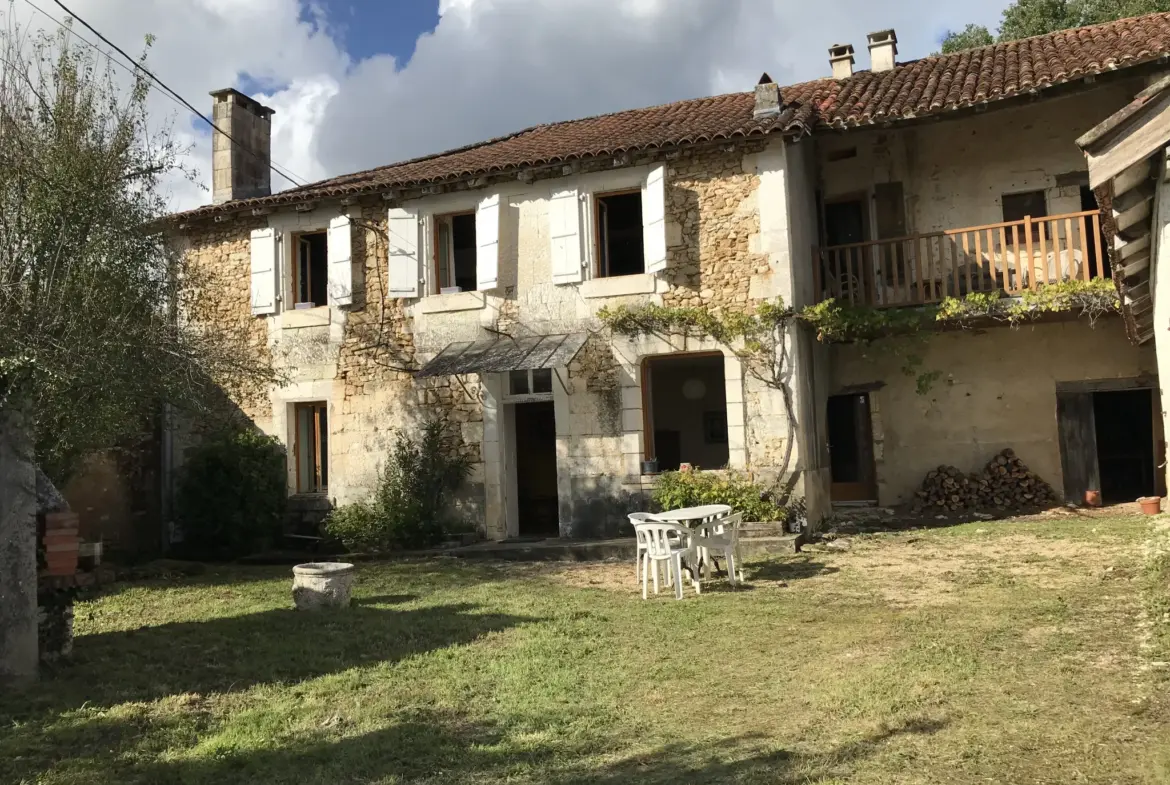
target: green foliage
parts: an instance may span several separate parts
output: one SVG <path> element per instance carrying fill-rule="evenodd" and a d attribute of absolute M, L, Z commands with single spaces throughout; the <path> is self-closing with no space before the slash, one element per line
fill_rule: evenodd
<path fill-rule="evenodd" d="M 667 510 L 709 504 L 725 504 L 744 514 L 744 521 L 784 521 L 786 516 L 785 510 L 772 501 L 765 490 L 745 475 L 730 471 L 707 472 L 689 471 L 685 472 L 665 472 L 658 477 L 653 493 L 653 500 L 660 509 Z"/>
<path fill-rule="evenodd" d="M 399 433 L 386 465 L 379 472 L 378 486 L 371 501 L 351 504 L 334 511 L 326 522 L 326 531 L 340 540 L 348 548 L 356 550 L 387 550 L 397 548 L 425 548 L 441 542 L 449 530 L 450 498 L 464 483 L 471 471 L 471 461 L 452 448 L 444 423 L 433 421 L 424 425 L 417 439 Z"/>
<path fill-rule="evenodd" d="M 994 39 L 990 32 L 984 25 L 968 24 L 962 31 L 948 31 L 944 37 L 941 46 L 941 54 L 947 54 L 990 45 L 994 43 Z"/>
<path fill-rule="evenodd" d="M 226 432 L 207 439 L 188 454 L 180 475 L 176 495 L 176 520 L 183 533 L 183 550 L 198 558 L 232 558 L 249 554 L 268 543 L 279 534 L 287 499 L 286 455 L 283 446 L 275 439 L 250 429 Z"/>
<path fill-rule="evenodd" d="M 995 41 L 1006 42 L 1076 27 L 1106 22 L 1151 13 L 1170 11 L 1170 0 L 1016 0 L 1004 10 Z M 948 33 L 942 43 L 942 53 L 946 54 L 993 43 L 993 39 L 987 28 L 980 25 L 969 24 L 961 31 Z"/>
<path fill-rule="evenodd" d="M 168 210 L 164 176 L 180 174 L 180 147 L 147 111 L 148 80 L 141 75 L 128 82 L 86 49 L 71 45 L 69 34 L 39 35 L 10 24 L 0 34 L 0 210 L 0 406 L 20 406 L 32 421 L 38 462 L 59 483 L 91 452 L 116 447 L 151 429 L 162 402 L 207 411 L 219 393 L 267 385 L 272 372 L 247 348 L 249 327 L 221 324 L 207 331 L 174 317 L 201 283 L 157 228 Z"/>

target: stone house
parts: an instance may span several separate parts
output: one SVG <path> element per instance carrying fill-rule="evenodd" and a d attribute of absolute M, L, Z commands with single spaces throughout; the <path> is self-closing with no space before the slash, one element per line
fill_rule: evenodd
<path fill-rule="evenodd" d="M 546 125 L 467 147 L 271 194 L 268 164 L 270 109 L 233 90 L 214 92 L 215 136 L 213 204 L 174 216 L 171 228 L 193 263 L 212 276 L 197 317 L 243 327 L 288 382 L 237 404 L 257 425 L 289 445 L 289 491 L 298 502 L 343 504 L 368 495 L 395 433 L 440 415 L 454 424 L 475 468 L 460 507 L 491 539 L 522 535 L 602 536 L 616 533 L 656 480 L 647 463 L 744 470 L 777 493 L 803 499 L 814 526 L 834 502 L 907 502 L 925 472 L 943 462 L 972 471 L 1005 446 L 1071 497 L 1098 485 L 1110 502 L 1161 487 L 1162 420 L 1154 347 L 1132 333 L 1132 293 L 1127 292 L 1122 314 L 1091 320 L 1069 312 L 1014 328 L 993 322 L 932 334 L 921 343 L 919 368 L 935 370 L 933 384 L 922 392 L 902 355 L 875 343 L 827 343 L 799 319 L 787 323 L 764 375 L 736 341 L 670 330 L 628 334 L 606 328 L 600 309 L 651 304 L 727 316 L 778 300 L 798 310 L 828 299 L 879 309 L 912 308 L 978 292 L 1017 298 L 1043 284 L 1111 278 L 1125 286 L 1119 251 L 1126 241 L 1075 140 L 1129 103 L 1163 71 L 1170 52 L 1170 15 L 1151 16 L 899 64 L 893 30 L 869 36 L 871 69 L 855 71 L 852 46 L 830 48 L 831 77 L 783 88 L 764 78 L 755 90 Z"/>

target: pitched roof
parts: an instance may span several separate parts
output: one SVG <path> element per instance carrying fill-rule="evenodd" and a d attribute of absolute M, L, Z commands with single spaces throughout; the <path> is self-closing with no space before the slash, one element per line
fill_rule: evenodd
<path fill-rule="evenodd" d="M 240 208 L 273 206 L 320 198 L 350 196 L 588 158 L 778 132 L 805 134 L 820 128 L 853 128 L 931 116 L 1037 91 L 1077 79 L 1170 57 L 1170 15 L 1164 12 L 907 62 L 885 72 L 860 71 L 846 80 L 821 79 L 781 88 L 782 111 L 778 117 L 753 118 L 753 93 L 725 94 L 576 120 L 541 125 L 459 149 L 332 178 L 267 196 L 202 207 L 174 216 L 192 219 Z"/>

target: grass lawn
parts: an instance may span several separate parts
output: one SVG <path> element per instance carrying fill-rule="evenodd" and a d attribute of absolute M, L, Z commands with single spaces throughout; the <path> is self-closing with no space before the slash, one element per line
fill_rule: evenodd
<path fill-rule="evenodd" d="M 25 695 L 0 695 L 0 782 L 7 783 L 716 783 L 1170 783 L 1170 717 L 1163 671 L 1147 664 L 1158 655 L 1142 625 L 1142 550 L 1150 519 L 1070 517 L 857 537 L 850 549 L 775 558 L 747 565 L 750 587 L 735 591 L 717 582 L 700 598 L 640 600 L 630 564 L 541 565 L 464 563 L 440 560 L 361 564 L 356 606 L 338 615 L 294 613 L 288 568 L 223 568 L 195 578 L 127 584 L 77 606 L 75 660 Z"/>

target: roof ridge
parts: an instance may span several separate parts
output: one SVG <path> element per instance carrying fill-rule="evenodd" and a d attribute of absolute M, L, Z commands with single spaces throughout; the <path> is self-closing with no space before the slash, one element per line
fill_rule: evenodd
<path fill-rule="evenodd" d="M 755 118 L 751 91 L 714 94 L 537 124 L 481 141 L 367 169 L 334 176 L 268 196 L 199 207 L 176 215 L 194 217 L 252 206 L 284 204 L 306 199 L 339 197 L 421 185 L 576 160 L 703 143 L 721 139 L 757 137 L 778 133 L 809 134 L 816 128 L 851 128 L 928 116 L 1044 90 L 1078 77 L 1142 66 L 1170 56 L 1170 12 L 1157 12 L 944 54 L 938 54 L 898 63 L 889 71 L 860 70 L 842 81 L 824 76 L 780 87 L 782 106 L 780 116 Z"/>

